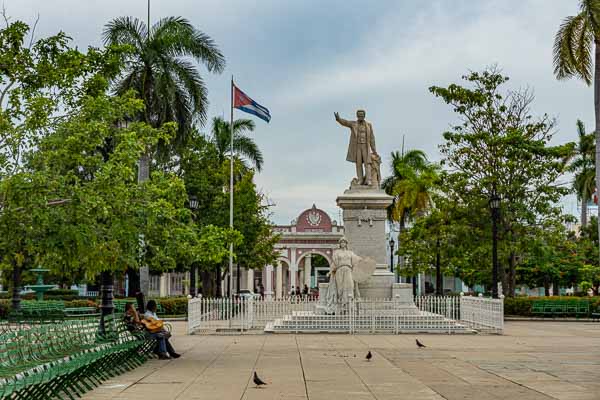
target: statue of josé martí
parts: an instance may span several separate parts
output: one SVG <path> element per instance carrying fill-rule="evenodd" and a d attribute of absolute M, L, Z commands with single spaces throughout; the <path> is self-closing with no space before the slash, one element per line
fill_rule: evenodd
<path fill-rule="evenodd" d="M 381 160 L 376 150 L 375 139 L 371 123 L 365 120 L 366 112 L 363 110 L 356 110 L 357 121 L 349 121 L 341 118 L 337 112 L 334 113 L 336 121 L 341 125 L 350 128 L 350 138 L 346 160 L 355 164 L 358 184 L 371 186 L 380 184 L 380 174 L 379 165 Z"/>

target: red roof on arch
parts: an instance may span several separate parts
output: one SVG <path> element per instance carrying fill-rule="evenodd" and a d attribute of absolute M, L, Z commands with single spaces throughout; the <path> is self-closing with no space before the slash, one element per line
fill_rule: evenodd
<path fill-rule="evenodd" d="M 332 220 L 327 213 L 322 210 L 317 208 L 315 204 L 313 204 L 312 208 L 303 211 L 298 218 L 296 224 L 296 232 L 332 232 L 333 228 Z"/>

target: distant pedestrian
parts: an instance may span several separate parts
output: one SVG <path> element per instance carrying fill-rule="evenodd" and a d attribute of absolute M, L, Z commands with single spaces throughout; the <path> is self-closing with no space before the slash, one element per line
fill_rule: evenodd
<path fill-rule="evenodd" d="M 296 293 L 295 290 L 295 286 L 291 286 L 290 297 L 294 297 Z"/>
<path fill-rule="evenodd" d="M 307 285 L 305 283 L 302 293 L 303 297 L 308 297 L 309 291 L 309 289 Z"/>

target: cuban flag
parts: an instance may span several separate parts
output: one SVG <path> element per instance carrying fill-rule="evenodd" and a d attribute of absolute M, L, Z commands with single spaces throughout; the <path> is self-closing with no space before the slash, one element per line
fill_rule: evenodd
<path fill-rule="evenodd" d="M 253 100 L 233 84 L 233 107 L 240 110 L 254 115 L 262 119 L 268 123 L 270 121 L 271 117 L 269 110 L 265 107 L 259 104 Z"/>

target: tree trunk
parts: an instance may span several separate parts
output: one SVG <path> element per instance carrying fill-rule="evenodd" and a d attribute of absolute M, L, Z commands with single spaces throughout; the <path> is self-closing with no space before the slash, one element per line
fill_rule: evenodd
<path fill-rule="evenodd" d="M 552 284 L 553 292 L 553 296 L 560 296 L 560 286 L 558 280 L 554 280 Z"/>
<path fill-rule="evenodd" d="M 138 165 L 138 184 L 149 180 L 150 174 L 150 169 L 151 157 L 149 154 L 145 154 L 140 157 Z M 150 276 L 149 267 L 145 265 L 141 265 L 139 273 L 139 284 L 140 285 L 136 284 L 141 292 L 147 297 L 148 297 L 150 285 Z M 141 239 L 140 242 L 143 247 L 143 235 L 140 235 Z"/>
<path fill-rule="evenodd" d="M 222 288 L 221 281 L 222 283 L 221 269 L 221 265 L 216 266 L 215 275 L 215 297 L 217 298 L 221 298 L 222 296 Z"/>
<path fill-rule="evenodd" d="M 508 284 L 507 290 L 505 292 L 505 296 L 511 297 L 515 297 L 516 283 L 516 256 L 514 252 L 511 252 L 509 259 L 509 267 L 507 280 Z"/>
<path fill-rule="evenodd" d="M 189 294 L 193 297 L 196 297 L 197 292 L 196 287 L 196 272 L 197 268 L 195 264 L 192 264 L 191 268 L 190 269 L 190 290 Z"/>
<path fill-rule="evenodd" d="M 202 270 L 200 272 L 202 279 L 202 289 L 200 293 L 205 297 L 215 297 L 215 296 L 212 283 L 211 275 L 210 271 Z"/>
<path fill-rule="evenodd" d="M 596 171 L 595 177 L 597 192 L 600 187 L 600 38 L 595 38 L 595 60 L 594 83 L 594 91 L 595 131 L 596 147 L 595 149 L 596 163 L 595 167 Z M 598 209 L 599 215 L 597 222 L 597 229 L 600 237 L 600 206 Z M 600 263 L 600 246 L 599 246 L 597 255 Z"/>
<path fill-rule="evenodd" d="M 583 195 L 582 197 L 581 212 L 581 229 L 587 225 L 587 210 L 588 212 L 587 205 L 587 199 L 583 199 Z"/>
<path fill-rule="evenodd" d="M 436 295 L 441 296 L 443 295 L 443 278 L 441 272 L 441 263 L 440 244 L 440 240 L 438 236 L 436 243 Z"/>
<path fill-rule="evenodd" d="M 546 297 L 550 296 L 550 279 L 547 277 L 545 277 L 544 280 L 544 289 L 545 295 Z"/>
<path fill-rule="evenodd" d="M 241 269 L 239 261 L 236 266 L 237 271 L 236 282 L 237 294 L 241 293 L 240 292 L 241 286 Z"/>
<path fill-rule="evenodd" d="M 128 290 L 127 297 L 135 297 L 140 291 L 140 278 L 138 270 L 134 268 L 127 268 L 126 273 L 128 277 Z"/>

